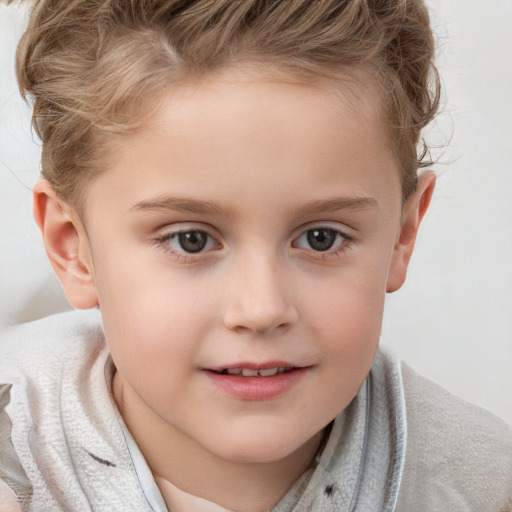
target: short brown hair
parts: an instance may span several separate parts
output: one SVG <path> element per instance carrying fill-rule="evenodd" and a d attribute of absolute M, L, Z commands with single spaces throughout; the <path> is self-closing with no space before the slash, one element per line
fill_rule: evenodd
<path fill-rule="evenodd" d="M 418 168 L 427 165 L 424 152 L 418 156 L 421 131 L 435 115 L 439 102 L 439 81 L 433 61 L 435 47 L 427 10 L 422 0 L 66 0 L 36 0 L 29 24 L 18 49 L 17 64 L 18 81 L 23 95 L 29 94 L 34 100 L 33 124 L 43 143 L 42 171 L 60 196 L 78 204 L 85 177 L 101 171 L 102 140 L 108 140 L 108 134 L 125 132 L 142 122 L 148 101 L 175 81 L 207 73 L 232 64 L 247 62 L 271 65 L 297 76 L 333 75 L 360 68 L 371 70 L 380 85 L 387 119 L 402 176 L 402 189 L 404 200 L 415 190 Z"/>

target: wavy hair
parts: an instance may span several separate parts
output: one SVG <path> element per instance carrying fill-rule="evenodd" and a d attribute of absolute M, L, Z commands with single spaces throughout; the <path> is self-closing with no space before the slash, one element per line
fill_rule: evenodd
<path fill-rule="evenodd" d="M 421 131 L 434 117 L 439 105 L 439 79 L 433 62 L 435 47 L 427 10 L 422 0 L 65 0 L 36 0 L 27 29 L 20 42 L 17 57 L 17 76 L 22 94 L 33 99 L 33 124 L 43 144 L 42 172 L 61 197 L 73 203 L 79 203 L 86 180 L 104 168 L 107 156 L 105 141 L 113 134 L 136 129 L 151 113 L 151 100 L 174 82 L 199 76 L 233 65 L 254 63 L 272 67 L 299 79 L 343 75 L 358 69 L 369 70 L 380 88 L 386 117 L 402 177 L 402 189 L 404 200 L 415 190 L 418 169 L 429 164 L 420 145 Z"/>

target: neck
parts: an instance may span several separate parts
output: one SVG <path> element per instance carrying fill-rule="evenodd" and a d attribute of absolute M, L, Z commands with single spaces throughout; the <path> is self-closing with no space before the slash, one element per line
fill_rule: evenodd
<path fill-rule="evenodd" d="M 240 512 L 265 512 L 275 506 L 308 467 L 315 456 L 323 436 L 322 431 L 309 440 L 301 447 L 282 459 L 266 463 L 239 462 L 225 459 L 206 449 L 185 434 L 160 420 L 153 418 L 149 422 L 146 416 L 142 422 L 136 413 L 123 407 L 123 391 L 114 378 L 114 395 L 123 418 L 157 480 L 164 479 L 186 493 L 211 501 L 229 510 Z"/>
<path fill-rule="evenodd" d="M 168 449 L 163 453 L 149 455 L 152 468 L 157 481 L 161 478 L 189 494 L 211 501 L 231 511 L 242 512 L 267 512 L 277 504 L 293 484 L 307 468 L 316 451 L 316 446 L 311 446 L 310 455 L 306 460 L 293 454 L 285 460 L 270 464 L 247 464 L 235 463 L 209 456 L 201 457 L 191 456 L 189 451 L 178 449 Z M 172 460 L 182 460 L 180 464 L 168 463 Z M 161 456 L 165 453 L 165 461 Z"/>

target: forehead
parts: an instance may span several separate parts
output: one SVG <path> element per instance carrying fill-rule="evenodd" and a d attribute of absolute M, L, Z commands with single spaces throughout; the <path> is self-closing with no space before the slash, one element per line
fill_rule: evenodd
<path fill-rule="evenodd" d="M 375 85 L 363 76 L 348 75 L 341 80 L 325 79 L 312 82 L 287 79 L 274 73 L 258 74 L 253 69 L 224 72 L 171 85 L 154 104 L 149 121 L 135 133 L 116 137 L 112 147 L 113 160 L 98 181 L 116 181 L 115 190 L 127 192 L 126 199 L 137 203 L 171 188 L 174 193 L 184 194 L 192 188 L 205 199 L 215 196 L 232 200 L 233 187 L 238 187 L 240 194 L 285 192 L 291 197 L 308 199 L 313 188 L 318 194 L 335 195 L 336 191 L 331 190 L 336 181 L 338 189 L 342 179 L 345 189 L 353 195 L 369 196 L 386 181 L 391 182 L 390 190 L 399 189 L 399 174 L 383 118 L 380 96 Z"/>
<path fill-rule="evenodd" d="M 367 68 L 325 71 L 323 75 L 313 73 L 309 71 L 295 71 L 291 69 L 276 69 L 273 64 L 263 65 L 259 63 L 243 63 L 238 67 L 233 66 L 220 69 L 205 75 L 186 77 L 171 85 L 150 103 L 156 107 L 154 115 L 148 117 L 148 122 L 143 126 L 150 129 L 157 128 L 162 121 L 166 123 L 172 118 L 168 115 L 183 113 L 188 117 L 189 123 L 198 129 L 201 124 L 194 115 L 193 109 L 201 110 L 202 114 L 221 114 L 228 119 L 231 113 L 237 116 L 245 114 L 251 117 L 252 124 L 258 123 L 262 117 L 269 118 L 272 113 L 276 115 L 287 110 L 286 117 L 290 118 L 293 114 L 304 118 L 313 112 L 307 106 L 312 105 L 314 110 L 320 106 L 317 117 L 323 122 L 327 121 L 324 111 L 329 110 L 333 117 L 350 112 L 354 120 L 364 123 L 371 119 L 377 123 L 385 122 L 386 115 L 379 82 L 372 78 L 372 71 Z M 260 115 L 251 107 L 257 104 Z M 178 122 L 186 121 L 183 115 Z M 180 129 L 176 116 L 176 126 Z"/>

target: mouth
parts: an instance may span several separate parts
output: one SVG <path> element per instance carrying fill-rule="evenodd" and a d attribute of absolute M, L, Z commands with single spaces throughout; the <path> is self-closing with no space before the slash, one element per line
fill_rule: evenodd
<path fill-rule="evenodd" d="M 229 375 L 247 377 L 269 377 L 286 373 L 293 371 L 296 367 L 287 366 L 285 367 L 277 367 L 261 369 L 247 368 L 225 368 L 217 370 L 218 369 L 210 369 L 211 372 L 221 375 Z"/>
<path fill-rule="evenodd" d="M 262 364 L 243 362 L 224 367 L 204 368 L 205 373 L 216 388 L 238 400 L 247 401 L 263 401 L 275 399 L 287 392 L 297 385 L 313 367 L 309 366 L 295 366 L 291 363 L 274 361 Z"/>

